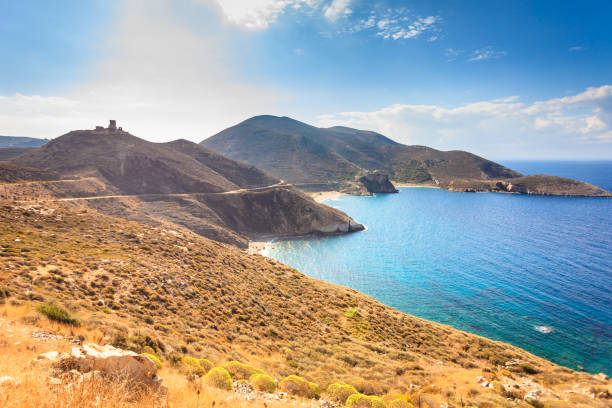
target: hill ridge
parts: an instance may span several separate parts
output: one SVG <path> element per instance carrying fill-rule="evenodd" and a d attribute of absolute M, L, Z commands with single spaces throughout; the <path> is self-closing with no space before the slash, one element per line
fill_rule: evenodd
<path fill-rule="evenodd" d="M 392 181 L 403 184 L 435 186 L 456 191 L 507 191 L 498 187 L 497 182 L 510 183 L 513 179 L 527 176 L 500 164 L 466 151 L 456 150 L 443 151 L 420 145 L 403 145 L 378 133 L 341 126 L 318 128 L 291 118 L 263 115 L 250 118 L 224 130 L 200 142 L 203 146 L 232 158 L 247 162 L 297 186 L 326 185 L 331 189 L 340 181 L 351 181 L 369 171 L 378 171 L 388 174 Z M 586 183 L 550 176 L 521 179 L 523 188 L 511 192 L 537 194 L 597 196 L 612 196 L 612 193 Z"/>

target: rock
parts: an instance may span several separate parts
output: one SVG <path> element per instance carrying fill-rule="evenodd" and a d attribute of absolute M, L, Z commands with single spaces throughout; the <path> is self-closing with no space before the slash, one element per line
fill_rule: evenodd
<path fill-rule="evenodd" d="M 593 377 L 598 380 L 603 381 L 605 382 L 609 380 L 609 376 L 603 373 L 599 373 L 593 376 Z"/>
<path fill-rule="evenodd" d="M 19 383 L 14 377 L 8 376 L 4 376 L 0 377 L 0 386 L 15 386 L 19 385 Z"/>
<path fill-rule="evenodd" d="M 52 385 L 58 385 L 62 384 L 62 380 L 58 378 L 54 377 L 49 377 L 48 380 L 49 384 Z"/>
<path fill-rule="evenodd" d="M 59 357 L 59 353 L 56 351 L 52 351 L 44 353 L 43 353 L 38 356 L 38 359 L 45 359 L 54 361 L 55 360 Z"/>
<path fill-rule="evenodd" d="M 370 193 L 397 193 L 398 191 L 393 185 L 390 181 L 388 175 L 378 172 L 371 172 L 358 179 L 365 187 Z"/>
<path fill-rule="evenodd" d="M 66 372 L 72 370 L 76 370 L 81 373 L 84 373 L 83 380 L 90 380 L 99 376 L 106 376 L 119 379 L 128 379 L 148 386 L 159 387 L 160 383 L 156 375 L 157 371 L 157 366 L 148 358 L 137 354 L 131 351 L 122 350 L 109 345 L 102 346 L 90 343 L 79 347 L 73 347 L 71 354 L 63 354 L 57 362 L 56 367 Z"/>

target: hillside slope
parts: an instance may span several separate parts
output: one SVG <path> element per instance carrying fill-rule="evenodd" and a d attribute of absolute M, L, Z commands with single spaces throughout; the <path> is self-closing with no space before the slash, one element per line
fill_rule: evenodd
<path fill-rule="evenodd" d="M 15 148 L 38 147 L 42 146 L 50 140 L 46 139 L 43 139 L 27 137 L 5 136 L 0 136 L 0 148 Z"/>
<path fill-rule="evenodd" d="M 480 191 L 490 184 L 482 182 L 509 180 L 523 175 L 506 167 L 468 152 L 460 151 L 440 151 L 424 146 L 408 146 L 397 143 L 378 133 L 342 127 L 319 128 L 285 117 L 266 116 L 254 117 L 229 128 L 201 142 L 203 146 L 232 158 L 249 163 L 302 188 L 328 184 L 330 189 L 334 183 L 344 180 L 354 180 L 355 176 L 370 171 L 380 171 L 389 175 L 392 180 L 401 183 L 431 185 L 449 189 L 457 182 L 463 186 L 465 191 Z M 567 182 L 559 179 L 547 178 L 545 187 L 534 186 L 542 179 L 532 178 L 530 191 L 535 194 L 572 195 L 572 189 L 566 191 Z M 612 195 L 601 189 L 594 190 L 586 187 L 577 189 L 598 196 Z M 500 191 L 493 188 L 485 191 Z"/>
<path fill-rule="evenodd" d="M 293 188 L 284 185 L 276 178 L 252 166 L 229 159 L 191 142 L 180 140 L 163 144 L 151 143 L 120 130 L 99 129 L 74 131 L 53 140 L 44 146 L 30 151 L 8 163 L 14 175 L 17 168 L 35 168 L 55 174 L 63 180 L 50 182 L 30 171 L 21 174 L 33 176 L 32 180 L 19 179 L 6 173 L 5 179 L 14 183 L 0 185 L 0 194 L 3 198 L 23 201 L 56 200 L 68 201 L 75 205 L 91 207 L 112 215 L 155 224 L 173 223 L 214 239 L 243 247 L 247 247 L 249 238 L 262 235 L 294 235 L 343 233 L 364 228 L 341 212 L 317 203 Z"/>
<path fill-rule="evenodd" d="M 103 341 L 140 352 L 151 349 L 169 361 L 180 361 L 185 356 L 208 358 L 215 364 L 236 360 L 260 367 L 278 378 L 295 373 L 315 382 L 324 390 L 333 382 L 349 382 L 362 392 L 375 395 L 402 394 L 429 407 L 470 405 L 481 407 L 525 407 L 540 406 L 609 407 L 610 380 L 559 367 L 520 349 L 401 313 L 353 290 L 310 278 L 289 267 L 260 256 L 250 256 L 235 248 L 217 243 L 190 232 L 147 226 L 61 203 L 22 205 L 4 202 L 0 206 L 0 293 L 14 305 L 53 301 L 64 306 L 81 318 L 85 325 L 99 328 L 103 333 Z"/>

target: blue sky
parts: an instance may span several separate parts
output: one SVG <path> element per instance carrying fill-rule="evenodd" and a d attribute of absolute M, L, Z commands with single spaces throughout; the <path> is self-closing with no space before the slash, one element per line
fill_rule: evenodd
<path fill-rule="evenodd" d="M 198 141 L 255 114 L 287 115 L 322 127 L 340 124 L 379 131 L 403 143 L 427 145 L 445 150 L 464 149 L 493 158 L 612 158 L 612 7 L 608 1 L 371 1 L 347 0 L 142 0 L 22 1 L 0 1 L 0 122 L 0 134 L 55 137 L 75 128 L 90 128 L 113 117 L 134 134 L 157 142 L 181 137 Z"/>

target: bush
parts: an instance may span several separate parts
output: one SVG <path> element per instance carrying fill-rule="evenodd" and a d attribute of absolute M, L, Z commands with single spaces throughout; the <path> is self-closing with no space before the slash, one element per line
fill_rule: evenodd
<path fill-rule="evenodd" d="M 410 403 L 404 400 L 405 399 L 397 399 L 391 400 L 387 406 L 389 408 L 414 408 L 414 406 Z"/>
<path fill-rule="evenodd" d="M 307 398 L 310 398 L 319 399 L 321 395 L 321 391 L 319 386 L 316 383 L 312 382 L 308 382 L 308 393 Z"/>
<path fill-rule="evenodd" d="M 223 366 L 230 374 L 233 378 L 242 380 L 246 380 L 255 374 L 263 374 L 264 372 L 252 366 L 236 361 L 231 361 L 224 364 Z"/>
<path fill-rule="evenodd" d="M 331 400 L 344 404 L 349 396 L 353 394 L 358 394 L 357 390 L 352 386 L 348 384 L 340 383 L 333 383 L 328 387 L 327 391 Z"/>
<path fill-rule="evenodd" d="M 249 381 L 256 390 L 269 393 L 274 393 L 277 386 L 276 382 L 273 377 L 266 374 L 261 373 L 257 373 L 252 375 L 249 379 Z"/>
<path fill-rule="evenodd" d="M 162 363 L 159 357 L 151 353 L 143 353 L 142 356 L 144 356 L 148 358 L 156 365 L 158 369 L 161 369 L 162 367 Z"/>
<path fill-rule="evenodd" d="M 204 372 L 205 373 L 209 372 L 214 366 L 214 365 L 210 360 L 206 359 L 198 359 L 199 364 L 201 368 Z"/>
<path fill-rule="evenodd" d="M 200 376 L 206 374 L 212 367 L 202 367 L 200 360 L 192 357 L 184 356 L 181 361 L 182 363 L 182 368 L 187 374 L 192 375 L 194 374 Z M 211 365 L 212 366 L 212 362 Z"/>
<path fill-rule="evenodd" d="M 353 385 L 359 393 L 369 395 L 381 395 L 384 391 L 384 387 L 377 383 L 360 379 L 355 381 L 350 381 L 351 385 Z"/>
<path fill-rule="evenodd" d="M 280 382 L 279 386 L 281 390 L 290 394 L 300 396 L 307 398 L 320 398 L 320 389 L 317 384 L 308 381 L 303 378 L 296 375 L 290 375 L 284 379 Z"/>
<path fill-rule="evenodd" d="M 540 372 L 540 371 L 529 364 L 527 363 L 522 363 L 518 366 L 527 374 L 536 374 Z"/>
<path fill-rule="evenodd" d="M 225 368 L 221 367 L 213 367 L 204 377 L 205 383 L 212 387 L 228 390 L 232 390 L 233 386 L 230 374 Z"/>
<path fill-rule="evenodd" d="M 346 401 L 346 407 L 365 408 L 386 408 L 386 404 L 382 398 L 374 396 L 370 396 L 358 393 L 349 396 Z"/>
<path fill-rule="evenodd" d="M 37 307 L 37 311 L 45 316 L 51 320 L 70 325 L 79 327 L 81 323 L 80 320 L 73 316 L 65 309 L 53 303 L 47 303 Z"/>

